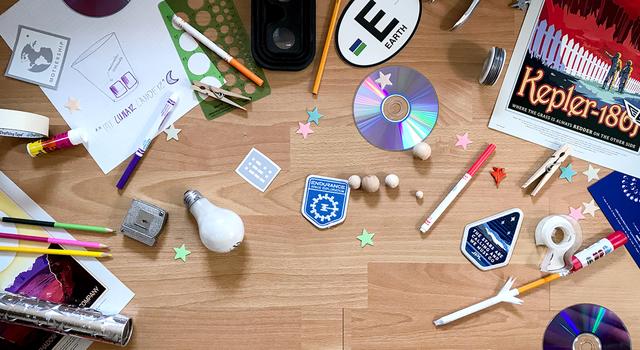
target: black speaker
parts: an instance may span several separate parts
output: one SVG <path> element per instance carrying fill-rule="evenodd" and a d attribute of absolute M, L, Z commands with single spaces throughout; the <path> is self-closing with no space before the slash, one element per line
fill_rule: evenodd
<path fill-rule="evenodd" d="M 316 7 L 316 0 L 252 0 L 252 27 L 251 31 L 252 39 L 251 45 L 253 57 L 259 65 L 267 69 L 295 71 L 303 69 L 311 63 L 315 55 L 316 39 L 315 23 Z"/>

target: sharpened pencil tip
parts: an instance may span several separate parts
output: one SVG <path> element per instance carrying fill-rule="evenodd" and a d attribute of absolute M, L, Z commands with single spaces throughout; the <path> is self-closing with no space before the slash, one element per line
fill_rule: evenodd
<path fill-rule="evenodd" d="M 112 254 L 110 253 L 102 253 L 101 257 L 112 257 Z"/>
<path fill-rule="evenodd" d="M 106 245 L 101 243 L 99 244 L 99 248 L 104 249 L 110 248 Z"/>
<path fill-rule="evenodd" d="M 106 232 L 111 233 L 115 232 L 114 231 L 114 230 L 110 228 L 106 228 Z"/>

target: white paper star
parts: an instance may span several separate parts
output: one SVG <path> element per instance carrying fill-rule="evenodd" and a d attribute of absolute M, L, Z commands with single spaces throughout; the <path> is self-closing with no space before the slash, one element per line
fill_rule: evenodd
<path fill-rule="evenodd" d="M 177 141 L 179 140 L 179 136 L 178 135 L 181 131 L 181 129 L 178 129 L 172 124 L 170 127 L 164 130 L 167 136 L 166 135 L 166 140 L 169 141 L 172 139 L 176 140 Z"/>
<path fill-rule="evenodd" d="M 70 113 L 73 113 L 77 111 L 81 110 L 79 101 L 75 98 L 74 97 L 70 97 L 69 96 L 68 101 L 64 106 L 68 109 Z"/>
<path fill-rule="evenodd" d="M 582 203 L 584 206 L 583 214 L 589 213 L 593 218 L 595 215 L 595 211 L 596 211 L 601 209 L 595 204 L 595 200 L 592 199 L 591 202 L 587 203 Z"/>
<path fill-rule="evenodd" d="M 590 182 L 595 179 L 599 180 L 600 178 L 598 174 L 598 171 L 599 173 L 600 169 L 595 169 L 590 163 L 588 169 L 589 170 L 584 171 L 583 174 L 588 177 L 588 182 Z"/>
<path fill-rule="evenodd" d="M 391 74 L 392 73 L 386 74 L 386 75 L 381 72 L 383 71 L 379 71 L 379 78 L 374 81 L 379 84 L 382 90 L 383 89 L 388 85 L 391 86 L 393 85 L 391 81 L 390 82 Z"/>

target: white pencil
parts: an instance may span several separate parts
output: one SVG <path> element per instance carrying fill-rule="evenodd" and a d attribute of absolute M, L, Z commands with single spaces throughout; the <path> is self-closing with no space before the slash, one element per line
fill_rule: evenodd
<path fill-rule="evenodd" d="M 486 149 L 454 187 L 451 190 L 434 211 L 425 221 L 420 228 L 421 233 L 426 233 L 457 197 L 467 185 L 471 179 L 479 169 L 487 160 L 496 149 L 496 145 L 490 144 Z"/>

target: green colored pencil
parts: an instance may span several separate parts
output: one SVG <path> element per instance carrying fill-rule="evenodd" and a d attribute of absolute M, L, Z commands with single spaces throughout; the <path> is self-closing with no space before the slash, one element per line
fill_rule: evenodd
<path fill-rule="evenodd" d="M 92 232 L 107 233 L 111 233 L 115 231 L 109 228 L 96 226 L 84 225 L 77 224 L 63 223 L 48 221 L 44 221 L 28 219 L 17 218 L 7 217 L 2 217 L 2 222 L 6 222 L 10 223 L 19 224 L 39 226 L 60 228 L 64 229 L 86 231 Z"/>

